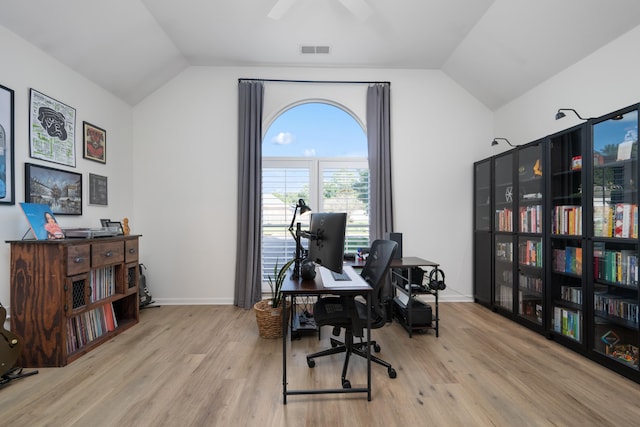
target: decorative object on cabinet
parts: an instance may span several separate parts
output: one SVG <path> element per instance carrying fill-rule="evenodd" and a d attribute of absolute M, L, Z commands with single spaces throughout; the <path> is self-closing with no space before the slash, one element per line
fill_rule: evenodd
<path fill-rule="evenodd" d="M 35 90 L 30 88 L 30 157 L 69 166 L 76 167 L 75 148 L 75 135 L 76 113 L 75 109 Z"/>
<path fill-rule="evenodd" d="M 22 203 L 21 201 L 20 206 L 30 225 L 30 229 L 36 240 L 61 239 L 65 237 L 64 233 L 58 224 L 53 213 L 47 204 L 27 203 Z"/>
<path fill-rule="evenodd" d="M 14 156 L 14 91 L 4 86 L 0 85 L 0 204 L 15 205 Z"/>
<path fill-rule="evenodd" d="M 11 330 L 23 338 L 24 344 L 18 363 L 26 367 L 54 367 L 65 366 L 114 336 L 138 323 L 139 316 L 138 289 L 138 236 L 106 237 L 94 239 L 36 240 L 9 241 L 11 248 L 10 284 L 11 288 Z"/>
<path fill-rule="evenodd" d="M 83 120 L 83 157 L 86 159 L 102 163 L 106 163 L 106 132 L 105 130 Z"/>
<path fill-rule="evenodd" d="M 89 173 L 89 205 L 108 206 L 108 193 L 107 178 L 108 177 Z"/>
<path fill-rule="evenodd" d="M 57 215 L 82 215 L 82 174 L 28 163 L 25 163 L 25 202 L 30 203 L 43 203 L 49 205 L 53 213 Z"/>
<path fill-rule="evenodd" d="M 511 144 L 509 140 L 505 138 L 494 138 L 491 144 L 491 146 L 495 146 L 499 144 L 499 140 L 501 140 L 505 141 L 508 145 L 512 147 L 516 147 L 515 145 Z"/>

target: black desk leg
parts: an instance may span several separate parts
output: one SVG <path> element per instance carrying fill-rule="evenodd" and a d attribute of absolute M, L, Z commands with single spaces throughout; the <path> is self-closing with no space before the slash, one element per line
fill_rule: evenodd
<path fill-rule="evenodd" d="M 286 349 L 287 329 L 286 296 L 283 296 L 282 302 L 284 305 L 284 313 L 282 323 L 282 335 L 283 333 L 282 340 L 283 346 L 282 350 L 283 358 L 283 404 L 287 404 L 287 382 L 286 359 Z"/>

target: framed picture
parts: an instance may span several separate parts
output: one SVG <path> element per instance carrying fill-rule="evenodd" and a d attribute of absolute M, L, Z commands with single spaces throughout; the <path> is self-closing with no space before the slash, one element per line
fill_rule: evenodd
<path fill-rule="evenodd" d="M 108 204 L 107 177 L 89 173 L 89 205 L 96 205 L 107 206 Z"/>
<path fill-rule="evenodd" d="M 106 131 L 83 120 L 83 134 L 84 158 L 102 163 L 106 163 Z"/>
<path fill-rule="evenodd" d="M 48 205 L 53 213 L 57 215 L 82 215 L 82 174 L 28 163 L 25 163 L 25 202 L 32 203 L 44 204 Z"/>
<path fill-rule="evenodd" d="M 108 227 L 108 223 L 112 221 L 109 219 L 100 219 L 101 226 L 104 227 Z"/>
<path fill-rule="evenodd" d="M 76 110 L 31 88 L 30 91 L 30 157 L 74 167 L 76 166 L 75 139 Z"/>
<path fill-rule="evenodd" d="M 4 86 L 0 85 L 0 204 L 15 205 L 14 165 L 14 91 Z"/>
<path fill-rule="evenodd" d="M 114 221 L 110 221 L 107 223 L 107 227 L 114 227 L 118 229 L 118 235 L 123 235 L 124 233 L 121 222 Z"/>

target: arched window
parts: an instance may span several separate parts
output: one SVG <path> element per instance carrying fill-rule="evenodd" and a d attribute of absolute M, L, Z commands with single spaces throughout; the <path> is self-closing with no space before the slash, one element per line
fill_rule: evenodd
<path fill-rule="evenodd" d="M 294 256 L 295 242 L 288 230 L 291 223 L 295 204 L 300 197 L 316 212 L 348 212 L 348 220 L 345 252 L 356 252 L 357 248 L 368 246 L 369 226 L 369 172 L 367 158 L 367 139 L 361 124 L 343 108 L 325 102 L 309 102 L 293 106 L 281 113 L 269 127 L 263 139 L 262 192 L 262 270 L 264 279 L 273 274 L 276 263 L 280 266 Z M 309 216 L 298 216 L 296 222 L 301 222 L 303 229 L 309 225 Z"/>

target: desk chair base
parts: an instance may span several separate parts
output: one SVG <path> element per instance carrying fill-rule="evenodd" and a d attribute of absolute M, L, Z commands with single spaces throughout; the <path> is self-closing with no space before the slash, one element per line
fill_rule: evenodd
<path fill-rule="evenodd" d="M 315 367 L 315 358 L 340 353 L 346 353 L 341 376 L 342 387 L 345 389 L 351 388 L 350 380 L 346 379 L 346 375 L 351 354 L 360 356 L 367 359 L 366 346 L 371 346 L 376 353 L 380 351 L 380 347 L 375 341 L 365 342 L 361 340 L 359 343 L 354 343 L 352 334 L 348 331 L 345 335 L 345 342 L 330 338 L 331 348 L 315 353 L 306 356 L 308 367 L 311 368 Z M 397 378 L 397 373 L 391 364 L 371 354 L 370 355 L 370 360 L 387 368 L 387 371 L 390 378 Z M 334 336 L 336 334 L 334 329 Z"/>

